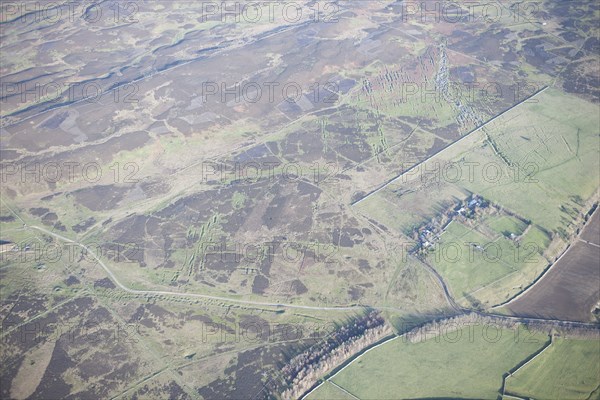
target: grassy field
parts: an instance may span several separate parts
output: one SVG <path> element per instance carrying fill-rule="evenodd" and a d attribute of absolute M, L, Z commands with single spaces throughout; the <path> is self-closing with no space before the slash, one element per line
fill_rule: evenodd
<path fill-rule="evenodd" d="M 542 270 L 547 261 L 541 254 L 545 247 L 526 241 L 517 243 L 496 232 L 495 229 L 506 230 L 519 233 L 524 230 L 519 226 L 515 226 L 514 221 L 505 216 L 491 218 L 491 225 L 485 218 L 472 226 L 468 226 L 458 221 L 453 221 L 446 229 L 433 251 L 428 254 L 428 262 L 435 267 L 449 285 L 454 297 L 461 302 L 468 306 L 472 297 L 486 306 L 499 302 L 520 290 L 518 281 L 528 277 L 532 278 Z"/>
<path fill-rule="evenodd" d="M 526 227 L 525 223 L 513 217 L 507 215 L 504 215 L 492 218 L 488 221 L 487 225 L 492 229 L 498 234 L 513 233 L 516 235 L 521 235 L 525 231 Z"/>
<path fill-rule="evenodd" d="M 439 244 L 434 252 L 429 255 L 429 261 L 440 273 L 449 284 L 455 296 L 460 297 L 465 295 L 483 285 L 488 284 L 515 270 L 512 260 L 492 260 L 492 255 L 478 249 L 474 249 L 469 243 L 478 243 L 482 245 L 491 241 L 480 233 L 454 220 L 448 227 L 446 231 L 441 237 Z M 503 252 L 508 255 L 508 251 Z"/>
<path fill-rule="evenodd" d="M 441 209 L 445 208 L 459 200 L 468 197 L 467 192 L 455 186 L 449 185 L 440 186 L 419 187 L 415 190 L 411 189 L 405 193 L 400 194 L 385 189 L 368 198 L 367 200 L 356 205 L 358 210 L 382 222 L 386 226 L 408 235 L 412 230 L 435 217 Z M 396 187 L 401 185 L 390 185 Z"/>
<path fill-rule="evenodd" d="M 516 342 L 513 330 L 500 330 L 498 334 L 499 338 L 495 340 L 496 330 L 491 328 L 486 332 L 484 328 L 475 326 L 467 326 L 459 330 L 444 332 L 442 336 L 417 343 L 409 343 L 400 338 L 379 347 L 361 357 L 331 379 L 335 383 L 360 399 L 389 399 L 431 397 L 446 397 L 496 399 L 502 383 L 502 375 L 541 347 L 546 339 L 543 334 L 525 335 Z M 311 395 L 310 399 L 327 399 L 330 388 L 324 385 Z"/>
<path fill-rule="evenodd" d="M 593 104 L 549 89 L 537 97 L 535 102 L 521 104 L 518 111 L 508 113 L 482 129 L 485 137 L 483 146 L 468 152 L 465 156 L 466 160 L 477 163 L 480 170 L 475 172 L 474 179 L 461 182 L 462 186 L 510 209 L 551 231 L 566 229 L 572 218 L 572 209 L 580 210 L 579 198 L 587 199 L 596 191 L 599 182 L 598 137 L 595 114 L 596 108 Z M 501 174 L 496 174 L 497 168 L 505 168 Z"/>
<path fill-rule="evenodd" d="M 600 340 L 572 340 L 559 338 L 554 340 L 551 346 L 532 361 L 506 380 L 506 392 L 524 397 L 533 397 L 543 399 L 589 399 L 591 393 L 600 386 Z"/>
<path fill-rule="evenodd" d="M 312 392 L 309 396 L 306 396 L 305 400 L 320 400 L 324 399 L 333 400 L 349 400 L 353 399 L 351 396 L 345 393 L 340 389 L 330 382 L 326 381 L 316 390 Z"/>
<path fill-rule="evenodd" d="M 357 205 L 357 209 L 393 229 L 408 235 L 416 226 L 429 221 L 452 204 L 467 198 L 469 192 L 476 193 L 509 212 L 484 221 L 485 227 L 471 232 L 452 232 L 461 228 L 457 225 L 442 236 L 440 247 L 459 241 L 461 257 L 458 262 L 436 254 L 428 260 L 448 282 L 454 294 L 461 303 L 468 304 L 461 297 L 473 296 L 485 306 L 492 306 L 508 299 L 533 281 L 543 270 L 548 260 L 555 256 L 557 242 L 552 245 L 550 236 L 554 233 L 566 237 L 573 228 L 572 221 L 584 210 L 586 201 L 597 191 L 599 184 L 598 133 L 596 127 L 595 106 L 591 103 L 550 88 L 493 121 L 460 142 L 444 150 Z M 482 243 L 493 243 L 490 250 L 501 249 L 502 255 L 499 260 L 490 262 L 490 258 L 465 244 L 470 240 Z M 510 234 L 520 236 L 521 249 L 517 249 L 514 241 L 509 240 Z M 530 221 L 529 227 L 523 220 Z"/>
<path fill-rule="evenodd" d="M 474 192 L 515 212 L 550 231 L 566 228 L 571 220 L 574 212 L 581 210 L 582 200 L 588 199 L 599 186 L 598 134 L 596 129 L 595 108 L 593 104 L 549 88 L 534 99 L 522 104 L 498 118 L 456 145 L 444 150 L 360 205 L 367 213 L 375 207 L 367 204 L 373 202 L 379 207 L 386 205 L 380 199 L 390 197 L 390 192 L 397 193 L 409 189 L 425 193 L 434 190 L 442 198 L 452 198 L 444 194 L 455 193 L 465 189 Z M 400 211 L 414 205 L 411 200 L 418 197 L 421 205 L 416 209 L 418 214 L 424 214 L 420 209 L 435 211 L 436 201 L 432 198 L 427 202 L 417 194 L 411 193 L 410 197 L 404 196 L 394 199 Z M 391 225 L 401 230 L 407 229 L 414 220 L 408 219 L 397 226 Z M 437 183 L 433 187 L 421 184 L 426 175 Z M 444 168 L 451 162 L 451 168 Z"/>

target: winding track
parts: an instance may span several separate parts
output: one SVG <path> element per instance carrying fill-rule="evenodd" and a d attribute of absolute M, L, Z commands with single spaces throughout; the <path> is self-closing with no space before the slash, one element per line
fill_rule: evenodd
<path fill-rule="evenodd" d="M 58 239 L 78 246 L 87 251 L 107 273 L 112 281 L 121 289 L 126 292 L 134 294 L 147 295 L 161 295 L 187 297 L 200 298 L 204 299 L 224 301 L 243 304 L 259 306 L 280 307 L 313 310 L 342 311 L 365 309 L 367 306 L 351 306 L 323 307 L 299 305 L 294 304 L 276 303 L 262 302 L 236 299 L 232 298 L 209 295 L 192 293 L 165 291 L 131 289 L 120 282 L 113 272 L 109 269 L 99 257 L 85 245 L 41 227 L 35 226 L 30 226 L 26 225 L 26 227 L 37 230 Z"/>
<path fill-rule="evenodd" d="M 167 291 L 145 290 L 132 289 L 121 283 L 115 275 L 98 256 L 83 244 L 41 227 L 30 225 L 25 225 L 26 228 L 30 228 L 41 232 L 68 243 L 76 245 L 89 252 L 98 263 L 106 272 L 112 281 L 122 290 L 128 293 L 143 295 L 160 295 L 207 299 L 254 306 L 311 310 L 320 311 L 341 311 L 362 310 L 370 308 L 384 310 L 400 311 L 402 310 L 392 307 L 361 305 L 337 306 L 324 307 L 320 306 L 312 306 L 283 303 L 275 303 L 246 300 L 217 296 L 203 294 Z M 463 308 L 456 304 L 441 276 L 430 266 L 428 266 L 433 274 L 439 281 L 442 287 L 450 305 L 460 314 L 473 313 L 483 316 L 492 317 L 514 322 L 531 323 L 539 323 L 541 322 L 563 327 L 600 329 L 600 324 L 549 319 L 522 317 L 489 313 Z"/>

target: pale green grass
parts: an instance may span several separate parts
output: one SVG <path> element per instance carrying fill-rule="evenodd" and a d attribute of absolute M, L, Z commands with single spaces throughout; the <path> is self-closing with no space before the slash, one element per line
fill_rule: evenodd
<path fill-rule="evenodd" d="M 491 140 L 482 147 L 474 148 L 465 155 L 466 161 L 479 163 L 481 171 L 477 171 L 472 181 L 463 180 L 460 185 L 510 209 L 551 231 L 567 227 L 573 217 L 560 209 L 563 205 L 570 209 L 579 207 L 574 200 L 577 195 L 584 200 L 590 197 L 598 187 L 600 178 L 599 141 L 597 119 L 597 106 L 578 98 L 550 89 L 534 99 L 538 103 L 525 103 L 519 106 L 519 111 L 509 112 L 486 127 L 485 131 Z M 496 180 L 494 167 L 484 168 L 490 162 L 504 169 L 500 178 Z M 504 159 L 493 150 L 492 141 Z M 504 161 L 511 163 L 510 168 Z"/>
<path fill-rule="evenodd" d="M 428 260 L 444 278 L 457 298 L 464 296 L 501 278 L 513 272 L 527 267 L 524 258 L 525 254 L 511 240 L 501 237 L 493 241 L 475 230 L 466 226 L 454 220 L 449 226 L 436 245 L 435 250 L 428 255 Z"/>
<path fill-rule="evenodd" d="M 331 383 L 326 381 L 321 386 L 305 398 L 308 400 L 354 400 L 351 396 L 345 393 L 337 387 Z"/>
<path fill-rule="evenodd" d="M 405 192 L 396 191 L 404 185 L 401 177 L 398 181 L 381 191 L 373 195 L 364 201 L 356 205 L 356 208 L 387 226 L 405 234 L 409 233 L 415 228 L 430 220 L 446 208 L 467 197 L 467 193 L 456 186 L 446 185 L 439 187 L 432 186 L 413 191 Z"/>
<path fill-rule="evenodd" d="M 541 347 L 547 338 L 541 334 L 532 335 L 535 341 L 521 339 L 516 342 L 514 332 L 510 330 L 501 330 L 497 341 L 485 340 L 483 327 L 465 327 L 458 331 L 445 333 L 438 343 L 434 338 L 418 343 L 410 343 L 397 339 L 369 352 L 332 378 L 332 381 L 361 399 L 398 399 L 428 397 L 446 397 L 496 399 L 502 383 L 502 375 Z M 493 339 L 497 331 L 490 327 L 487 332 L 488 338 Z"/>
<path fill-rule="evenodd" d="M 537 276 L 548 262 L 543 254 L 548 244 L 548 237 L 533 225 L 520 241 L 516 242 L 503 236 L 496 236 L 496 232 L 487 225 L 487 221 L 495 223 L 499 222 L 514 229 L 513 221 L 520 222 L 512 217 L 505 216 L 500 218 L 494 217 L 478 221 L 471 227 L 457 221 L 451 222 L 427 256 L 427 260 L 444 278 L 458 302 L 466 306 L 472 306 L 468 296 L 473 297 L 485 306 L 492 306 L 509 298 L 522 289 L 522 282 L 529 282 Z M 491 237 L 480 232 L 488 231 L 495 235 Z M 522 230 L 522 223 L 518 230 Z"/>
<path fill-rule="evenodd" d="M 532 244 L 536 245 L 540 249 L 546 249 L 550 245 L 551 239 L 544 231 L 535 226 L 531 226 L 527 232 L 523 235 L 521 239 L 521 243 L 526 244 Z"/>
<path fill-rule="evenodd" d="M 499 234 L 512 233 L 516 235 L 521 235 L 526 228 L 526 224 L 519 220 L 513 217 L 507 215 L 503 215 L 497 217 L 491 218 L 486 222 L 489 227 Z"/>
<path fill-rule="evenodd" d="M 530 397 L 542 399 L 587 399 L 591 393 L 600 386 L 600 341 L 592 339 L 586 340 L 579 340 L 558 338 L 554 340 L 553 344 L 538 357 L 507 379 L 506 391 L 525 397 Z"/>

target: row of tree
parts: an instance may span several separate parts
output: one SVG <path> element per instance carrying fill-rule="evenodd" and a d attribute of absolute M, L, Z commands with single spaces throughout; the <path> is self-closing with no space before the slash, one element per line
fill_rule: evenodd
<path fill-rule="evenodd" d="M 292 359 L 283 367 L 281 371 L 285 380 L 288 384 L 288 388 L 281 394 L 284 399 L 296 399 L 308 390 L 328 371 L 339 365 L 356 353 L 393 332 L 384 319 L 377 311 L 372 311 L 348 324 L 341 326 L 329 336 Z"/>

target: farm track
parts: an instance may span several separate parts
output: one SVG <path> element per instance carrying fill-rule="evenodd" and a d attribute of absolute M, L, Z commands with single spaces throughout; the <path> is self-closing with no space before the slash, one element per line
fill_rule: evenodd
<path fill-rule="evenodd" d="M 351 310 L 364 309 L 364 306 L 352 306 L 326 307 L 308 306 L 291 304 L 262 302 L 246 300 L 242 300 L 224 297 L 192 293 L 175 292 L 167 291 L 139 290 L 130 288 L 121 283 L 115 275 L 95 253 L 85 245 L 50 231 L 44 228 L 36 226 L 27 226 L 30 228 L 52 236 L 65 242 L 77 245 L 88 252 L 106 272 L 113 283 L 122 290 L 129 293 L 143 295 L 160 295 L 199 298 L 210 300 L 224 301 L 256 306 L 279 307 L 313 310 L 346 311 Z"/>
<path fill-rule="evenodd" d="M 143 295 L 156 295 L 173 296 L 214 300 L 251 306 L 256 306 L 312 310 L 319 311 L 337 311 L 362 310 L 370 308 L 398 310 L 392 307 L 383 307 L 364 305 L 337 306 L 331 307 L 306 306 L 296 304 L 274 303 L 243 300 L 217 296 L 189 293 L 132 289 L 122 284 L 106 264 L 84 244 L 37 226 L 23 224 L 25 228 L 32 229 L 51 236 L 64 242 L 76 245 L 89 252 L 92 256 L 105 271 L 118 288 L 128 293 Z M 476 314 L 483 317 L 489 317 L 504 321 L 529 324 L 542 323 L 564 328 L 574 328 L 600 330 L 599 324 L 535 318 L 502 315 L 461 308 L 454 300 L 446 284 L 443 279 L 432 266 L 427 265 L 427 269 L 436 277 L 442 288 L 447 301 L 457 313 L 449 317 L 470 313 Z M 358 358 L 350 357 L 348 361 L 344 362 L 336 368 L 338 373 Z M 371 348 L 358 351 L 358 357 L 368 352 Z M 399 337 L 397 334 L 374 347 Z M 162 372 L 170 371 L 168 365 Z M 22 222 L 23 220 L 11 210 Z"/>
<path fill-rule="evenodd" d="M 449 304 L 453 309 L 459 313 L 464 313 L 465 309 L 458 305 L 452 296 L 448 287 L 442 277 L 435 268 L 428 263 L 424 260 L 420 260 L 426 268 L 436 279 L 442 288 L 446 299 Z"/>
<path fill-rule="evenodd" d="M 372 305 L 354 305 L 321 307 L 323 306 L 311 306 L 295 304 L 263 302 L 238 299 L 226 297 L 194 293 L 148 290 L 131 289 L 120 282 L 116 276 L 96 254 L 83 244 L 50 231 L 44 228 L 36 226 L 25 226 L 41 232 L 68 243 L 76 245 L 89 252 L 92 256 L 105 271 L 113 283 L 122 290 L 128 293 L 140 295 L 156 295 L 171 296 L 206 299 L 253 306 L 298 309 L 321 311 L 346 311 L 372 309 L 399 311 L 401 310 L 393 307 L 389 307 Z M 439 274 L 433 269 L 433 274 L 438 278 L 441 285 L 449 299 L 450 304 L 456 306 L 455 310 L 460 314 L 473 313 L 486 317 L 491 317 L 511 322 L 532 323 L 544 323 L 562 327 L 592 329 L 600 329 L 600 324 L 538 318 L 501 315 L 463 308 L 457 305 L 452 298 L 445 283 Z"/>

